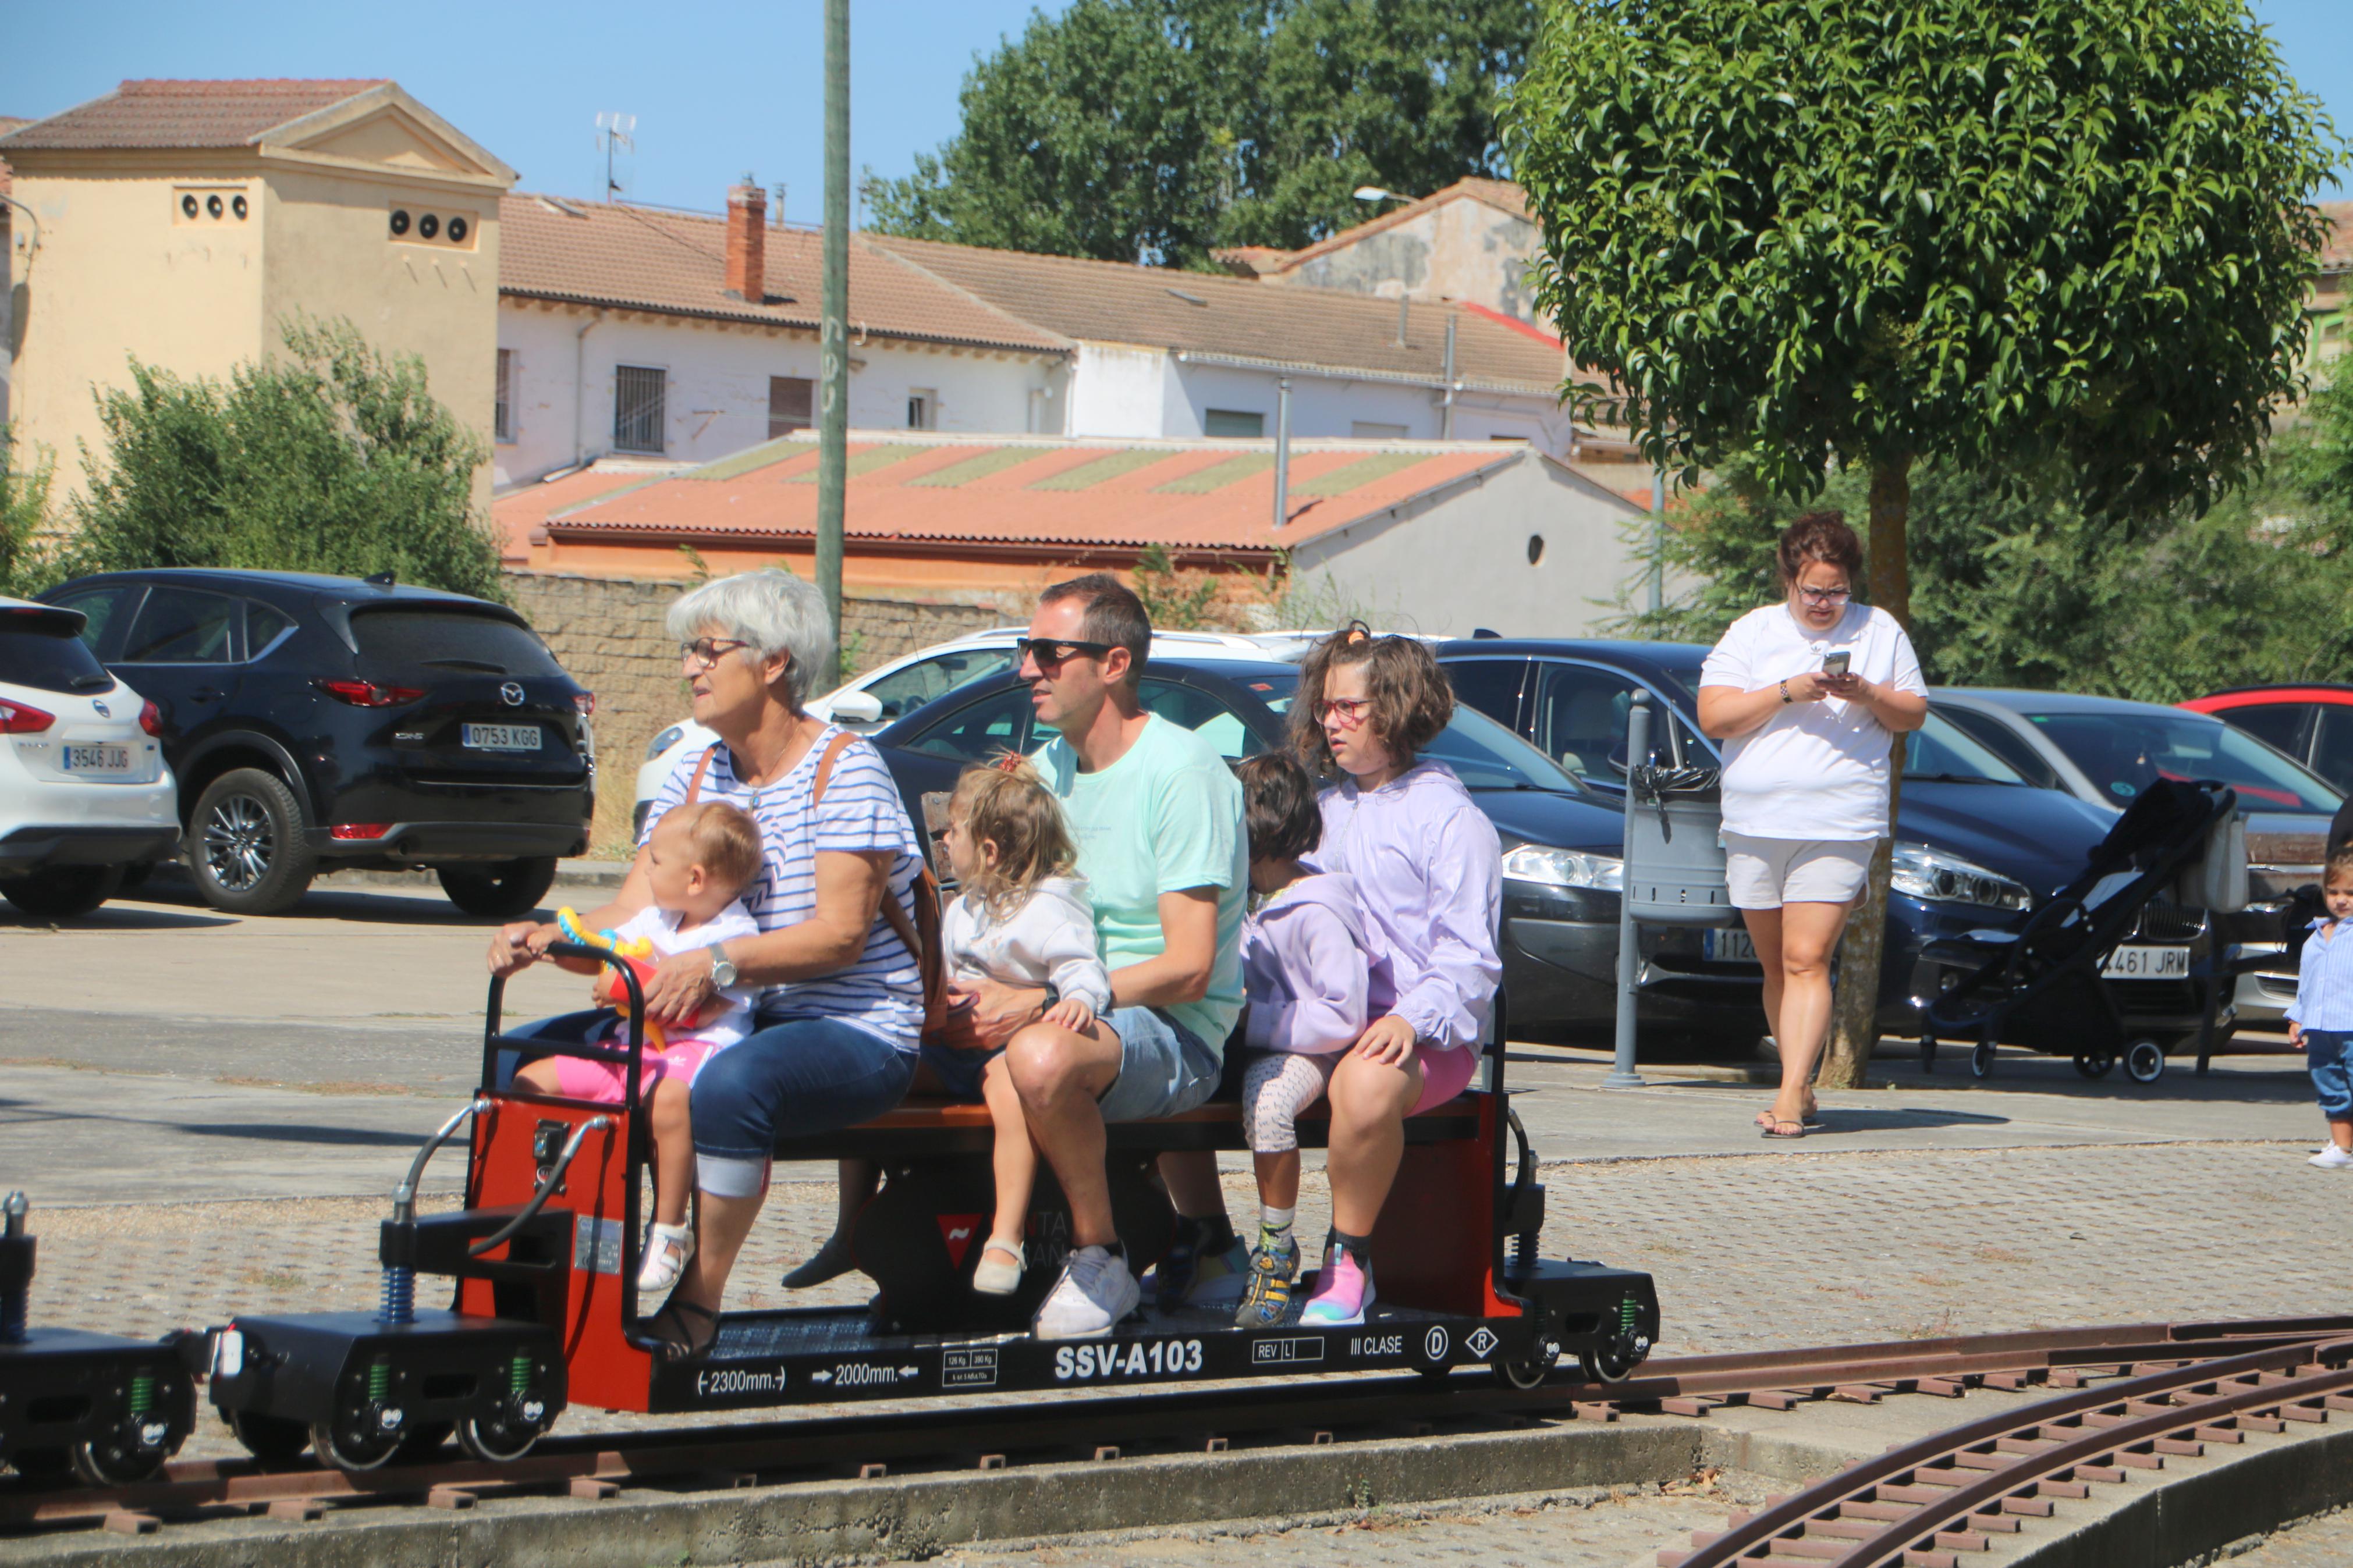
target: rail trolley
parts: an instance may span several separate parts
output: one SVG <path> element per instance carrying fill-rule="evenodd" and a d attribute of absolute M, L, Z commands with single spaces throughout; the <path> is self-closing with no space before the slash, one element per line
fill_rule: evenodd
<path fill-rule="evenodd" d="M 491 984 L 480 1090 L 421 1150 L 380 1233 L 384 1300 L 376 1311 L 240 1314 L 210 1335 L 210 1396 L 247 1447 L 263 1459 L 287 1459 L 311 1445 L 323 1461 L 357 1472 L 429 1451 L 452 1433 L 476 1458 L 511 1460 L 525 1454 L 571 1402 L 615 1411 L 680 1413 L 853 1400 L 1411 1369 L 1434 1376 L 1479 1363 L 1516 1387 L 1535 1386 L 1568 1354 L 1590 1381 L 1623 1380 L 1649 1352 L 1660 1331 L 1655 1288 L 1649 1274 L 1536 1255 L 1545 1202 L 1525 1131 L 1509 1108 L 1500 1047 L 1489 1049 L 1484 1085 L 1409 1123 L 1404 1164 L 1373 1240 L 1382 1296 L 1361 1327 L 1238 1330 L 1226 1311 L 1142 1310 L 1102 1339 L 1046 1341 L 1028 1333 L 1028 1315 L 1059 1271 L 1070 1229 L 1064 1198 L 1042 1168 L 1029 1221 L 1031 1264 L 1021 1294 L 993 1304 L 968 1289 L 988 1212 L 990 1125 L 985 1107 L 911 1100 L 876 1121 L 825 1136 L 779 1141 L 777 1160 L 873 1159 L 885 1180 L 853 1230 L 852 1255 L 881 1289 L 870 1307 L 728 1311 L 704 1356 L 666 1362 L 640 1330 L 637 1279 L 649 1140 L 639 1095 L 643 995 L 627 965 L 616 965 L 630 995 L 627 1049 L 502 1035 L 502 982 Z M 1139 1273 L 1169 1246 L 1175 1216 L 1150 1170 L 1163 1151 L 1240 1149 L 1238 1106 L 1215 1101 L 1182 1116 L 1110 1127 L 1108 1162 L 1117 1229 Z M 594 1104 L 501 1088 L 501 1058 L 576 1055 L 628 1066 L 627 1102 Z M 413 1198 L 427 1159 L 471 1121 L 464 1208 L 419 1215 Z M 454 1298 L 443 1310 L 415 1306 L 418 1276 L 453 1279 Z M 559 942 L 553 955 L 613 962 L 596 949 Z M 1324 1123 L 1303 1118 L 1302 1142 L 1318 1147 Z"/>

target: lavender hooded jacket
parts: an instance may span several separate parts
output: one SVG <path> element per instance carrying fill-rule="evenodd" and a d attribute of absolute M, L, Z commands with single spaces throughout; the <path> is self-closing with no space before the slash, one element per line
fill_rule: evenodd
<path fill-rule="evenodd" d="M 1497 942 L 1501 899 L 1500 843 L 1495 828 L 1447 765 L 1424 760 L 1377 790 L 1362 791 L 1349 779 L 1322 793 L 1323 842 L 1304 863 L 1316 870 L 1346 874 L 1354 879 L 1366 925 L 1367 945 L 1376 965 L 1369 1004 L 1375 1016 L 1392 1012 L 1412 1025 L 1420 1044 L 1440 1047 L 1475 1047 L 1483 1040 L 1502 973 Z"/>
<path fill-rule="evenodd" d="M 1369 980 L 1365 926 L 1355 885 L 1345 875 L 1310 875 L 1282 889 L 1245 919 L 1241 949 L 1243 984 L 1249 1002 L 1244 1042 L 1253 1047 L 1305 1054 L 1332 1054 L 1352 1046 L 1367 1026 Z"/>

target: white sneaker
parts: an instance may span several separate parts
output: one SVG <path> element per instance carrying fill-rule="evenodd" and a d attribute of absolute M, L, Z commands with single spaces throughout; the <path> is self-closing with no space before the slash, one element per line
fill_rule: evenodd
<path fill-rule="evenodd" d="M 1138 1307 L 1141 1289 L 1124 1259 L 1100 1246 L 1087 1246 L 1071 1252 L 1062 1275 L 1039 1308 L 1033 1323 L 1033 1334 L 1039 1339 L 1102 1338 Z"/>
<path fill-rule="evenodd" d="M 2308 1163 L 2314 1166 L 2326 1169 L 2339 1169 L 2353 1168 L 2353 1152 L 2349 1152 L 2332 1144 L 2308 1160 Z"/>
<path fill-rule="evenodd" d="M 1015 1291 L 1026 1268 L 1026 1251 L 1020 1243 L 992 1237 L 986 1246 L 975 1271 L 973 1289 L 976 1293 L 993 1296 L 1010 1295 Z"/>
<path fill-rule="evenodd" d="M 692 1225 L 670 1226 L 656 1222 L 650 1228 L 638 1281 L 640 1291 L 667 1290 L 677 1283 L 696 1248 Z"/>

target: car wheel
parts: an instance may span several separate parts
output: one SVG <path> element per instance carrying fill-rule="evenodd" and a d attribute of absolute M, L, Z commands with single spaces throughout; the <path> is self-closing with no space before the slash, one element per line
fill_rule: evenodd
<path fill-rule="evenodd" d="M 512 919 L 536 910 L 554 881 L 558 861 L 553 858 L 532 858 L 486 864 L 441 866 L 436 871 L 449 901 L 468 914 L 501 919 Z"/>
<path fill-rule="evenodd" d="M 119 890 L 123 878 L 122 868 L 97 866 L 47 867 L 19 877 L 0 878 L 0 895 L 26 917 L 52 920 L 79 917 L 91 912 Z"/>
<path fill-rule="evenodd" d="M 273 773 L 250 768 L 234 770 L 213 781 L 200 795 L 186 837 L 186 860 L 201 897 L 212 907 L 240 915 L 266 915 L 284 911 L 301 900 L 315 874 L 316 856 L 303 831 L 301 806 L 292 790 Z"/>

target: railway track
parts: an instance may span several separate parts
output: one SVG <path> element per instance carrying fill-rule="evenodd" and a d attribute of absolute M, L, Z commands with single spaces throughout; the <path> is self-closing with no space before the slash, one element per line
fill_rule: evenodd
<path fill-rule="evenodd" d="M 1816 1398 L 1871 1402 L 1894 1392 L 1958 1397 L 1970 1385 L 2055 1391 L 2029 1409 L 1979 1421 L 1870 1461 L 1746 1519 L 1690 1553 L 1662 1554 L 1691 1568 L 1730 1563 L 1790 1568 L 1833 1554 L 1849 1563 L 1944 1562 L 2034 1507 L 2173 1450 L 2163 1445 L 2232 1441 L 2252 1423 L 2308 1419 L 2307 1412 L 2353 1408 L 2353 1316 L 2105 1326 L 1658 1360 L 1620 1384 L 1551 1382 L 1527 1391 L 1409 1375 L 1013 1405 L 559 1437 L 507 1465 L 440 1458 L 353 1475 L 314 1466 L 266 1469 L 246 1459 L 177 1461 L 154 1481 L 112 1489 L 0 1487 L 0 1530 L 12 1533 L 97 1528 L 147 1534 L 169 1522 L 259 1514 L 296 1522 L 346 1509 L 406 1504 L 465 1509 L 483 1495 L 554 1494 L 594 1501 L 647 1486 L 725 1487 L 820 1477 L 884 1478 L 896 1467 L 939 1470 L 1225 1448 L 1238 1443 L 1320 1443 L 1347 1437 L 1468 1432 L 1550 1419 L 1614 1420 L 1622 1408 L 1697 1416 L 1726 1402 L 1782 1410 Z"/>

